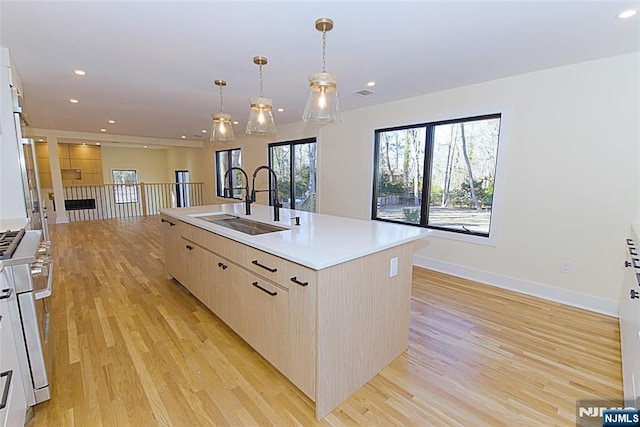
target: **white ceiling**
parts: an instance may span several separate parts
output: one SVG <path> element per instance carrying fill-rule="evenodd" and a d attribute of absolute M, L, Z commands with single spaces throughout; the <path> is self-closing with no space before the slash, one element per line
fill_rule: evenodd
<path fill-rule="evenodd" d="M 235 133 L 242 133 L 248 116 L 249 98 L 258 96 L 258 67 L 251 62 L 254 55 L 265 55 L 270 61 L 264 68 L 264 95 L 273 99 L 274 108 L 283 107 L 286 112 L 274 114 L 278 125 L 300 121 L 306 95 L 307 75 L 321 71 L 322 34 L 313 27 L 317 17 L 332 17 L 336 26 L 327 35 L 327 71 L 339 74 L 340 103 L 345 111 L 498 78 L 640 50 L 640 16 L 622 21 L 615 16 L 625 9 L 640 8 L 640 1 L 399 1 L 253 1 L 0 1 L 0 45 L 9 48 L 24 83 L 25 109 L 30 127 L 96 133 L 106 127 L 105 141 L 112 135 L 180 139 L 182 134 L 192 141 L 208 140 L 211 114 L 219 110 L 218 88 L 213 85 L 213 79 L 225 79 L 224 108 L 238 122 Z M 373 94 L 362 98 L 353 94 L 374 79 Z M 83 78 L 73 75 L 74 68 L 88 72 Z M 70 104 L 69 98 L 78 98 L 79 104 Z"/>

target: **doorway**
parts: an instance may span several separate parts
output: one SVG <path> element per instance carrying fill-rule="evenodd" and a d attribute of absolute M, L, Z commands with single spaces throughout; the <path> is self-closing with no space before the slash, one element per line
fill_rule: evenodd
<path fill-rule="evenodd" d="M 189 176 L 189 170 L 175 170 L 176 194 L 176 207 L 190 207 Z"/>

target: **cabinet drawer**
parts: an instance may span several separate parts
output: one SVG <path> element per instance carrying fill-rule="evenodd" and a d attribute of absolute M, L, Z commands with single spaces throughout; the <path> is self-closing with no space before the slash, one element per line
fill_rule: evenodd
<path fill-rule="evenodd" d="M 237 276 L 238 281 L 234 285 L 234 294 L 230 303 L 231 307 L 235 306 L 239 315 L 234 330 L 261 355 L 287 376 L 289 369 L 289 327 L 288 292 L 264 279 L 254 275 L 242 269 L 238 269 Z"/>
<path fill-rule="evenodd" d="M 227 238 L 211 232 L 207 232 L 205 246 L 207 249 L 236 263 L 242 265 L 246 257 L 246 246 Z"/>
<path fill-rule="evenodd" d="M 203 247 L 206 247 L 206 237 L 209 232 L 203 229 L 199 228 L 195 226 L 190 226 L 190 240 L 199 245 Z"/>
<path fill-rule="evenodd" d="M 179 235 L 183 237 L 188 240 L 191 240 L 191 230 L 192 226 L 188 224 L 181 221 L 175 221 L 176 225 L 175 226 Z"/>
<path fill-rule="evenodd" d="M 293 286 L 297 286 L 306 287 L 310 285 L 314 286 L 316 282 L 316 271 L 284 259 L 248 246 L 246 249 L 246 260 L 244 264 L 252 271 L 260 275 L 280 284 L 288 289 Z"/>

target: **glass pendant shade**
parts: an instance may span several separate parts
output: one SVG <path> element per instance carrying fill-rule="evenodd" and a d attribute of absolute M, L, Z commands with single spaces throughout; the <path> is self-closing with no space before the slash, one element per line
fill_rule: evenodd
<path fill-rule="evenodd" d="M 231 120 L 231 115 L 223 113 L 215 113 L 212 115 L 213 123 L 210 140 L 217 142 L 222 142 L 235 141 L 235 137 L 233 127 Z"/>
<path fill-rule="evenodd" d="M 315 23 L 316 30 L 321 31 L 323 36 L 322 53 L 322 72 L 309 75 L 309 90 L 302 119 L 305 122 L 320 124 L 336 123 L 340 122 L 339 105 L 339 101 L 337 89 L 338 75 L 326 72 L 326 32 L 333 30 L 333 21 L 328 18 L 318 18 Z"/>
<path fill-rule="evenodd" d="M 249 119 L 247 123 L 246 130 L 246 134 L 267 135 L 272 135 L 276 133 L 276 127 L 274 118 L 272 112 L 272 99 L 260 97 L 251 99 Z"/>
<path fill-rule="evenodd" d="M 324 72 L 309 75 L 309 90 L 303 115 L 303 121 L 312 123 L 321 124 L 335 123 L 340 122 L 339 105 L 339 101 L 337 87 L 338 76 L 334 74 Z"/>
<path fill-rule="evenodd" d="M 222 142 L 235 141 L 235 137 L 233 129 L 233 124 L 231 120 L 231 115 L 224 113 L 223 99 L 222 88 L 228 83 L 223 80 L 215 80 L 214 84 L 219 87 L 220 93 L 220 112 L 212 115 L 213 122 L 210 140 L 214 142 Z"/>
<path fill-rule="evenodd" d="M 272 135 L 276 134 L 276 126 L 272 111 L 272 100 L 268 98 L 263 97 L 263 67 L 268 61 L 266 57 L 262 56 L 257 56 L 253 57 L 253 63 L 259 66 L 259 77 L 260 97 L 251 99 L 249 118 L 245 130 L 247 134 L 260 135 Z"/>

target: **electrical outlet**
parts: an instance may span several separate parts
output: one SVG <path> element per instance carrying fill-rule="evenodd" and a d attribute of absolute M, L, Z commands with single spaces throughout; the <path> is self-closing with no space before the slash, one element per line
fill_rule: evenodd
<path fill-rule="evenodd" d="M 390 260 L 390 276 L 388 277 L 393 277 L 397 275 L 398 273 L 398 259 L 399 258 L 395 257 Z"/>
<path fill-rule="evenodd" d="M 561 263 L 560 268 L 560 272 L 564 274 L 571 274 L 572 270 L 572 262 L 567 260 L 562 260 Z"/>

